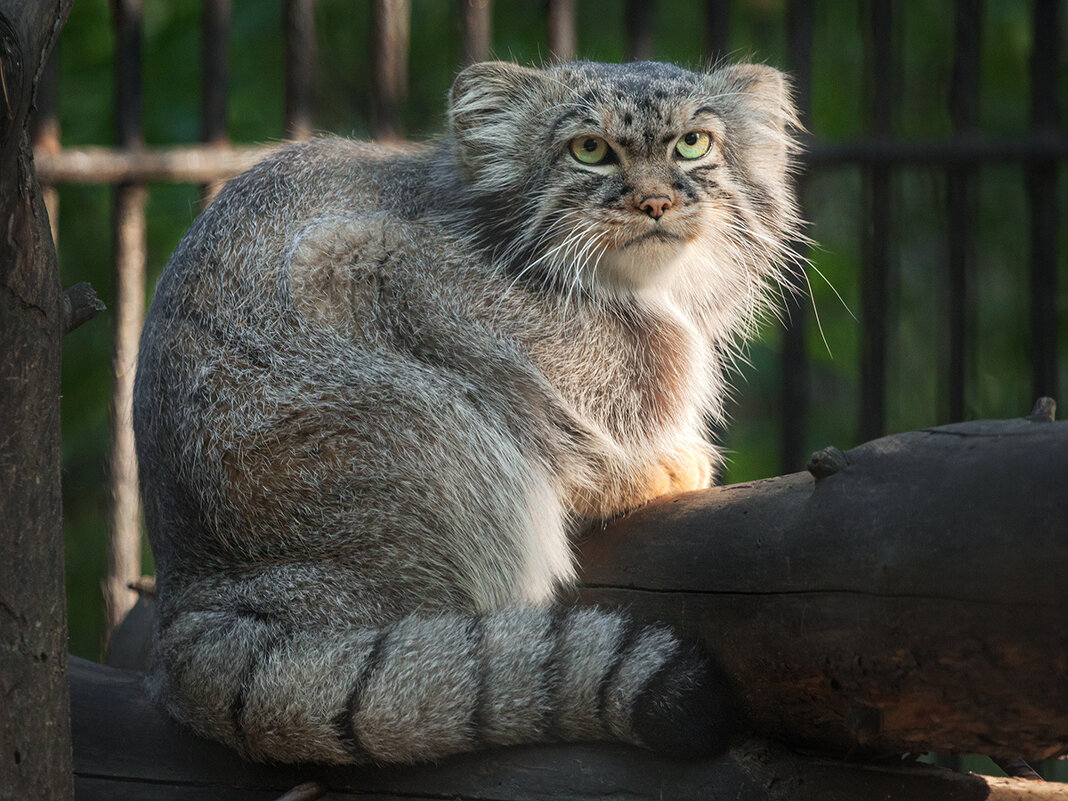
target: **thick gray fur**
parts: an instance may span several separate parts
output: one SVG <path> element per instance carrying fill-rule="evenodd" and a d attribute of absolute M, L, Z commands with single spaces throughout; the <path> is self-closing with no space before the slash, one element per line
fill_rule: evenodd
<path fill-rule="evenodd" d="M 229 184 L 189 230 L 166 267 L 145 325 L 135 393 L 135 423 L 147 520 L 156 559 L 160 611 L 150 689 L 176 718 L 257 760 L 408 763 L 498 743 L 611 738 L 669 750 L 695 724 L 720 748 L 726 721 L 690 718 L 724 711 L 696 697 L 718 692 L 704 659 L 664 628 L 637 627 L 615 612 L 553 607 L 554 594 L 576 576 L 569 536 L 590 519 L 609 517 L 664 493 L 706 486 L 720 457 L 706 442 L 707 421 L 722 417 L 726 368 L 764 309 L 798 224 L 788 173 L 796 120 L 783 75 L 770 68 L 745 64 L 697 74 L 664 64 L 565 64 L 541 70 L 488 62 L 462 71 L 451 92 L 448 133 L 435 145 L 396 150 L 329 137 L 286 147 Z M 616 163 L 586 167 L 567 147 L 579 136 L 603 136 L 617 155 Z M 692 130 L 712 132 L 712 150 L 688 163 L 673 155 L 676 139 Z M 658 220 L 640 206 L 650 195 L 671 201 Z"/>

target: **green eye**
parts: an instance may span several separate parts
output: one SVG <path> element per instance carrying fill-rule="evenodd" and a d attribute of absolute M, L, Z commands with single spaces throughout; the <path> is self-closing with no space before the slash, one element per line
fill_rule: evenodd
<path fill-rule="evenodd" d="M 589 165 L 595 165 L 603 163 L 608 157 L 611 152 L 606 141 L 598 136 L 578 136 L 570 141 L 569 148 L 571 153 L 579 162 Z"/>
<path fill-rule="evenodd" d="M 693 131 L 685 134 L 676 142 L 675 150 L 681 158 L 690 160 L 699 158 L 707 153 L 711 146 L 711 137 L 709 133 L 698 131 Z"/>

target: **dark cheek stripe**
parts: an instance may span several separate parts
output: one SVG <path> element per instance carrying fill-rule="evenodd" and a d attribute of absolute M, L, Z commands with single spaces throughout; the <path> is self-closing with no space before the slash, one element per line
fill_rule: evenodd
<path fill-rule="evenodd" d="M 687 175 L 681 175 L 676 177 L 673 183 L 673 188 L 685 195 L 688 200 L 692 202 L 697 202 L 698 196 L 693 182 Z"/>

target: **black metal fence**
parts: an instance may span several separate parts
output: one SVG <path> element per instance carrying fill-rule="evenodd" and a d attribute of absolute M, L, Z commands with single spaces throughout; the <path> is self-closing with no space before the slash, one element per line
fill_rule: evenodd
<path fill-rule="evenodd" d="M 1063 69 L 1064 10 L 1059 0 L 1034 0 L 1030 5 L 1030 131 L 1010 138 L 987 135 L 980 126 L 984 8 L 981 0 L 958 0 L 944 8 L 953 15 L 952 84 L 947 103 L 953 130 L 948 138 L 921 141 L 896 138 L 894 120 L 899 103 L 901 0 L 871 0 L 862 4 L 866 98 L 866 136 L 846 142 L 808 141 L 802 198 L 814 177 L 838 170 L 858 170 L 862 178 L 859 262 L 859 405 L 857 441 L 886 433 L 890 314 L 887 298 L 896 267 L 892 246 L 897 236 L 892 187 L 904 169 L 925 168 L 945 177 L 945 332 L 940 347 L 945 376 L 938 423 L 966 416 L 970 338 L 976 326 L 971 282 L 976 256 L 976 193 L 983 169 L 1008 164 L 1025 174 L 1027 197 L 1031 395 L 1056 395 L 1058 388 L 1058 273 L 1061 226 L 1059 173 L 1068 154 L 1058 106 Z M 42 84 L 35 139 L 38 174 L 46 187 L 80 182 L 114 186 L 113 291 L 115 379 L 109 525 L 112 542 L 108 600 L 110 624 L 120 619 L 136 598 L 126 587 L 140 576 L 140 528 L 130 415 L 133 369 L 143 313 L 147 184 L 158 182 L 202 184 L 211 189 L 264 154 L 263 148 L 231 145 L 227 125 L 231 40 L 231 0 L 202 0 L 202 144 L 146 148 L 142 136 L 142 0 L 112 0 L 115 41 L 115 147 L 63 148 L 56 111 L 61 86 L 53 67 Z M 408 0 L 372 0 L 370 115 L 372 132 L 380 139 L 401 138 L 411 26 L 419 24 Z M 788 324 L 781 350 L 779 451 L 782 472 L 799 469 L 805 459 L 806 427 L 813 406 L 804 299 L 788 298 Z M 313 104 L 316 33 L 314 0 L 285 0 L 281 10 L 285 54 L 284 134 L 293 138 L 307 138 L 315 125 Z M 785 0 L 785 68 L 793 73 L 802 116 L 812 128 L 813 46 L 816 15 L 831 0 Z M 458 0 L 459 38 L 465 63 L 486 58 L 494 48 L 492 0 Z M 566 59 L 579 55 L 575 0 L 548 0 L 544 5 L 547 57 Z M 622 15 L 626 57 L 641 58 L 652 54 L 658 7 L 652 0 L 626 0 L 615 13 Z M 708 55 L 728 54 L 735 19 L 745 10 L 740 2 L 709 0 L 691 5 L 700 15 Z M 55 190 L 47 195 L 55 231 L 60 216 Z M 498 0 L 497 14 L 509 13 L 503 0 Z"/>

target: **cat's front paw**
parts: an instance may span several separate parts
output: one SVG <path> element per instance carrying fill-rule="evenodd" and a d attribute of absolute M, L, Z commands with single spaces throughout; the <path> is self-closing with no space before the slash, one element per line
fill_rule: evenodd
<path fill-rule="evenodd" d="M 706 446 L 696 446 L 684 445 L 661 457 L 621 483 L 615 491 L 602 494 L 582 494 L 572 500 L 572 509 L 583 517 L 598 519 L 609 519 L 641 506 L 661 496 L 706 488 L 710 485 L 713 475 L 713 463 L 710 449 Z"/>
<path fill-rule="evenodd" d="M 651 497 L 706 488 L 710 486 L 713 474 L 712 462 L 707 447 L 683 446 L 672 453 L 664 456 L 653 466 L 650 476 L 650 493 Z"/>

